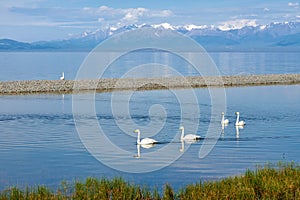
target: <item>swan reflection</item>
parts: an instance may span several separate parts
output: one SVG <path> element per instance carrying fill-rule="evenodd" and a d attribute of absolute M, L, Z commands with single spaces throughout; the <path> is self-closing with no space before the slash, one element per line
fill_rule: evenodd
<path fill-rule="evenodd" d="M 184 147 L 184 142 L 185 141 L 181 140 L 181 148 L 179 150 L 180 152 L 184 152 L 185 148 Z"/>
<path fill-rule="evenodd" d="M 235 126 L 236 128 L 236 137 L 238 140 L 239 136 L 239 129 L 243 129 L 245 127 L 241 126 Z"/>
<path fill-rule="evenodd" d="M 141 147 L 147 149 L 151 148 L 155 146 L 155 144 L 141 144 Z"/>
<path fill-rule="evenodd" d="M 197 140 L 181 140 L 181 147 L 179 149 L 180 152 L 184 152 L 185 150 L 185 142 L 187 144 L 191 144 L 196 143 L 199 141 Z"/>
<path fill-rule="evenodd" d="M 135 145 L 137 146 L 137 155 L 133 156 L 136 158 L 140 158 L 140 144 Z"/>
<path fill-rule="evenodd" d="M 221 135 L 222 139 L 224 139 L 225 129 L 225 124 L 222 123 L 222 128 Z"/>
<path fill-rule="evenodd" d="M 141 149 L 140 151 L 141 147 L 147 149 L 151 148 L 155 146 L 155 144 L 138 144 L 136 145 L 137 147 L 137 155 L 134 155 L 135 158 L 140 158 L 141 156 L 141 152 L 140 154 Z"/>

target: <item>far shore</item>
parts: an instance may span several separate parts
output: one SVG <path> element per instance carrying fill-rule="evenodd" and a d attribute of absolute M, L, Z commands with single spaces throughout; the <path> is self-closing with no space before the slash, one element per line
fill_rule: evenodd
<path fill-rule="evenodd" d="M 260 86 L 273 85 L 291 85 L 300 84 L 300 74 L 263 74 L 261 75 L 249 75 L 227 76 L 199 76 L 177 77 L 165 77 L 143 78 L 108 78 L 93 80 L 36 80 L 14 81 L 8 81 L 0 82 L 0 95 L 13 95 L 24 94 L 47 93 L 77 93 L 93 91 L 101 92 L 135 90 L 149 90 L 191 88 L 222 87 Z"/>

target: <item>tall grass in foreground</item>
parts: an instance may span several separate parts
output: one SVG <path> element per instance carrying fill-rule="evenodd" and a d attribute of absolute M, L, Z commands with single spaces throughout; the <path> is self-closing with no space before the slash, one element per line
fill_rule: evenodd
<path fill-rule="evenodd" d="M 127 182 L 120 178 L 115 178 L 111 180 L 105 179 L 88 178 L 83 182 L 77 182 L 70 184 L 63 182 L 57 191 L 54 192 L 44 186 L 35 187 L 37 188 L 21 190 L 15 187 L 10 188 L 5 190 L 0 193 L 0 200 L 13 199 L 29 199 L 27 200 L 36 199 L 87 199 L 167 199 L 222 199 L 300 199 L 300 166 L 293 163 L 279 163 L 276 165 L 267 165 L 263 167 L 257 167 L 255 171 L 248 170 L 241 176 L 231 177 L 217 181 L 207 181 L 194 184 L 188 185 L 176 193 L 168 183 L 164 187 L 162 193 L 159 193 L 157 189 L 152 190 L 144 186 L 140 186 Z"/>

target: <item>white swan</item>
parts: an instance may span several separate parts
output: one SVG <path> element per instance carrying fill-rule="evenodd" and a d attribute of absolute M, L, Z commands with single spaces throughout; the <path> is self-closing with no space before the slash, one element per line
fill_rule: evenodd
<path fill-rule="evenodd" d="M 61 75 L 60 80 L 65 80 L 64 72 L 62 72 L 62 77 Z"/>
<path fill-rule="evenodd" d="M 181 141 L 184 141 L 182 140 L 186 141 L 199 140 L 200 138 L 200 136 L 192 134 L 184 135 L 184 128 L 182 125 L 179 129 L 181 130 Z"/>
<path fill-rule="evenodd" d="M 224 114 L 225 116 L 224 112 L 220 113 L 222 114 L 222 118 L 221 123 L 223 125 L 228 125 L 229 121 L 228 119 L 225 119 Z"/>
<path fill-rule="evenodd" d="M 141 140 L 140 139 L 140 130 L 138 129 L 137 128 L 134 132 L 138 134 L 137 140 L 137 144 L 143 145 L 152 144 L 158 143 L 157 142 L 157 141 L 153 139 L 149 138 L 145 138 Z"/>
<path fill-rule="evenodd" d="M 236 112 L 236 114 L 237 116 L 235 125 L 238 126 L 244 126 L 245 124 L 245 122 L 243 121 L 239 121 L 239 117 L 240 113 L 238 112 Z"/>

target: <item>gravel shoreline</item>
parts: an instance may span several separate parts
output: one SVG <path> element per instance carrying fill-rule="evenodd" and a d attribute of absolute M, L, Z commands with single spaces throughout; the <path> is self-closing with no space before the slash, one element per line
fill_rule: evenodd
<path fill-rule="evenodd" d="M 117 90 L 121 91 L 126 90 L 151 90 L 171 88 L 194 88 L 217 87 L 228 87 L 251 86 L 274 85 L 283 85 L 300 84 L 300 74 L 269 74 L 267 75 L 249 75 L 231 76 L 209 77 L 194 76 L 184 77 L 169 77 L 147 78 L 123 78 L 119 79 L 115 78 L 110 78 L 95 80 L 39 80 L 17 81 L 0 82 L 0 95 L 34 94 L 35 93 L 65 93 L 84 92 L 97 90 L 97 92 L 101 92 Z"/>

